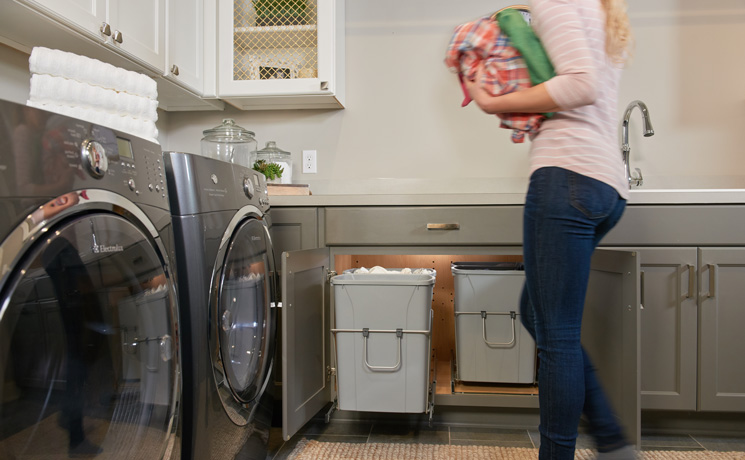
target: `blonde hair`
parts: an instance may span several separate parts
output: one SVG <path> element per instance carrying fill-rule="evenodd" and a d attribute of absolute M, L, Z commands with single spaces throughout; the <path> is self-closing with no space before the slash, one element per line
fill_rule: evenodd
<path fill-rule="evenodd" d="M 613 62 L 621 64 L 627 62 L 631 57 L 633 49 L 634 40 L 626 10 L 626 0 L 601 0 L 602 5 L 606 13 L 606 53 Z"/>

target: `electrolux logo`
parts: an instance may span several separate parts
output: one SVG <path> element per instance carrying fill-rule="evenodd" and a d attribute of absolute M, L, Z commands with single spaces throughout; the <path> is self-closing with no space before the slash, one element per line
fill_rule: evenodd
<path fill-rule="evenodd" d="M 111 253 L 124 252 L 124 247 L 118 244 L 112 245 L 101 245 L 93 244 L 92 247 L 92 251 L 97 254 L 102 253 Z"/>

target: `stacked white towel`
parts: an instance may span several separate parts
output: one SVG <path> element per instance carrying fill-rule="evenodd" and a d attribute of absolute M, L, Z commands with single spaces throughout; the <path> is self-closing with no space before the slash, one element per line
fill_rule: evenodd
<path fill-rule="evenodd" d="M 93 59 L 67 52 L 40 47 L 35 47 L 32 51 L 29 61 L 29 68 L 31 72 L 30 95 L 27 105 L 77 118 L 125 132 L 157 143 L 158 130 L 155 125 L 157 118 L 157 84 L 152 78 Z"/>

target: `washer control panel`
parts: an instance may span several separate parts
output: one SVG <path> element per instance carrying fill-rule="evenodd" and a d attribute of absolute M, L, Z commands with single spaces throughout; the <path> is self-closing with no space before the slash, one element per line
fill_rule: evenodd
<path fill-rule="evenodd" d="M 28 108 L 37 111 L 40 117 L 44 116 L 44 123 L 28 135 L 39 139 L 40 152 L 26 154 L 39 156 L 41 167 L 35 173 L 39 177 L 22 179 L 48 184 L 60 183 L 61 187 L 78 189 L 105 187 L 135 201 L 163 207 L 168 205 L 168 201 L 161 149 L 157 144 L 89 122 L 41 110 Z M 59 190 L 62 194 L 68 190 Z"/>

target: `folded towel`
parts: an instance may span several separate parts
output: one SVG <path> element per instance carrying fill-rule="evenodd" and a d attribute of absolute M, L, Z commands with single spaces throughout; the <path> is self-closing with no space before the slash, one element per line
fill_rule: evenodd
<path fill-rule="evenodd" d="M 33 74 L 30 83 L 30 100 L 43 104 L 63 105 L 83 107 L 87 107 L 121 116 L 127 116 L 148 121 L 157 121 L 157 101 L 147 98 L 96 86 L 86 83 L 61 77 L 44 74 Z"/>
<path fill-rule="evenodd" d="M 33 107 L 86 121 L 98 125 L 103 126 L 135 136 L 157 144 L 158 131 L 153 121 L 148 121 L 125 116 L 117 115 L 92 108 L 67 106 L 50 103 L 44 103 L 28 100 L 26 105 Z"/>
<path fill-rule="evenodd" d="M 108 89 L 111 89 L 150 99 L 157 100 L 157 84 L 152 78 L 139 73 L 122 69 L 101 61 L 67 52 L 40 47 L 34 47 L 29 60 L 29 68 L 32 73 L 63 77 Z"/>

